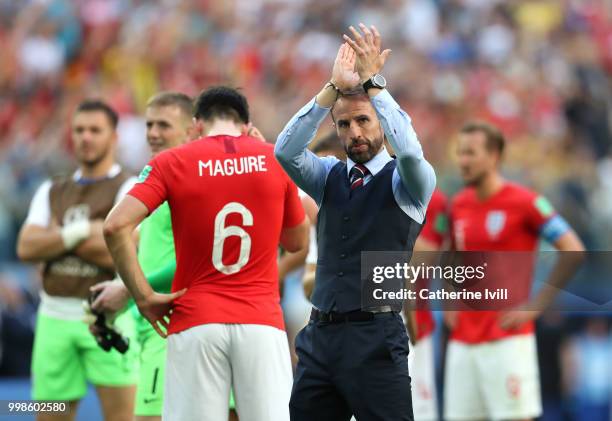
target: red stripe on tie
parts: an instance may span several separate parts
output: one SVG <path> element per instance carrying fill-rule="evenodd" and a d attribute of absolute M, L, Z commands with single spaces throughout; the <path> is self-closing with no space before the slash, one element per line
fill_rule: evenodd
<path fill-rule="evenodd" d="M 362 185 L 363 183 L 363 178 L 358 178 L 358 179 L 354 181 L 351 185 L 351 190 L 353 190 L 358 187 Z"/>
<path fill-rule="evenodd" d="M 369 170 L 363 164 L 357 164 L 351 169 L 350 174 L 351 190 L 353 190 L 363 185 L 364 179 L 367 174 L 369 174 Z"/>

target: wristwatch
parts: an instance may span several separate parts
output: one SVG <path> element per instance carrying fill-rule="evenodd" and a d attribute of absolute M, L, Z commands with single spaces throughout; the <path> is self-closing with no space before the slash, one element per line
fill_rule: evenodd
<path fill-rule="evenodd" d="M 363 88 L 367 94 L 369 89 L 374 88 L 383 89 L 386 87 L 387 83 L 385 78 L 380 74 L 374 74 L 371 78 L 367 80 L 362 84 Z"/>

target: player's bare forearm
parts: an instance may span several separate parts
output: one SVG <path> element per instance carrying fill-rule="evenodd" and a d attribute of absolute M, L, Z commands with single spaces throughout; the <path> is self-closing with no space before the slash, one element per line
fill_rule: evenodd
<path fill-rule="evenodd" d="M 286 228 L 281 231 L 280 244 L 286 250 L 292 253 L 300 252 L 305 249 L 307 252 L 309 240 L 309 224 L 308 220 L 305 216 L 303 220 L 299 225 L 290 228 Z"/>
<path fill-rule="evenodd" d="M 310 301 L 315 284 L 316 272 L 316 264 L 306 264 L 304 273 L 302 281 L 304 294 Z"/>
<path fill-rule="evenodd" d="M 114 264 L 111 256 L 106 244 L 103 233 L 103 220 L 94 220 L 91 225 L 91 232 L 89 238 L 76 247 L 74 251 L 76 255 L 85 260 L 96 265 L 107 269 L 114 270 Z"/>
<path fill-rule="evenodd" d="M 17 255 L 21 260 L 29 262 L 41 262 L 50 260 L 64 254 L 66 250 L 59 227 L 51 227 L 47 228 L 34 225 L 25 225 L 19 234 L 17 245 Z"/>
<path fill-rule="evenodd" d="M 153 293 L 153 290 L 147 281 L 137 260 L 137 255 L 136 248 L 131 238 L 131 230 L 128 228 L 121 228 L 117 229 L 111 224 L 106 223 L 105 226 L 105 240 L 115 265 L 117 271 L 131 294 L 134 298 L 136 303 L 144 301 L 146 297 Z"/>
<path fill-rule="evenodd" d="M 149 212 L 142 202 L 130 196 L 126 196 L 110 213 L 104 223 L 103 230 L 105 240 L 117 271 L 137 304 L 145 300 L 149 295 L 153 294 L 153 290 L 147 281 L 137 259 L 137 253 L 132 234 L 134 230 Z"/>
<path fill-rule="evenodd" d="M 103 238 L 97 239 L 87 240 L 75 249 L 75 253 L 84 260 L 103 268 L 111 270 L 115 270 L 115 267 L 112 259 L 105 242 Z"/>
<path fill-rule="evenodd" d="M 550 274 L 546 282 L 535 297 L 525 306 L 501 314 L 500 319 L 501 328 L 508 329 L 516 328 L 527 322 L 534 320 L 553 303 L 560 290 L 562 290 L 576 272 L 584 259 L 584 247 L 581 241 L 573 231 L 569 230 L 555 241 L 554 245 L 561 253 L 552 269 Z"/>
<path fill-rule="evenodd" d="M 306 257 L 308 253 L 308 247 L 302 249 L 297 252 L 286 252 L 279 260 L 278 265 L 279 281 L 283 282 L 287 274 L 300 267 L 305 263 Z"/>
<path fill-rule="evenodd" d="M 545 284 L 537 294 L 531 307 L 540 312 L 549 307 L 552 303 L 560 290 L 564 288 L 577 271 L 584 259 L 585 248 L 582 242 L 574 231 L 570 230 L 564 234 L 555 242 L 554 246 L 560 253 Z"/>

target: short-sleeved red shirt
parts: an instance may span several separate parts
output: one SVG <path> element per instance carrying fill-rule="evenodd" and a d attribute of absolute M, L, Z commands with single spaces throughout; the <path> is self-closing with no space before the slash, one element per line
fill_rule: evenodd
<path fill-rule="evenodd" d="M 446 214 L 447 208 L 447 197 L 440 190 L 436 189 L 433 194 L 429 203 L 426 213 L 426 222 L 419 236 L 434 245 L 438 248 L 442 247 L 447 231 L 447 218 Z M 435 322 L 431 310 L 422 309 L 415 312 L 417 327 L 417 340 L 420 340 L 433 332 L 435 328 Z"/>
<path fill-rule="evenodd" d="M 305 214 L 297 193 L 297 188 L 284 172 L 273 155 L 273 146 L 246 136 L 236 137 L 220 135 L 203 138 L 159 154 L 143 169 L 138 184 L 128 193 L 144 203 L 150 212 L 165 201 L 169 202 L 176 251 L 177 267 L 172 287 L 173 292 L 187 287 L 187 293 L 175 301 L 168 334 L 176 333 L 197 325 L 215 323 L 263 324 L 285 329 L 280 303 L 277 267 L 277 249 L 282 229 L 296 226 L 304 220 Z"/>
<path fill-rule="evenodd" d="M 483 201 L 479 200 L 473 188 L 467 188 L 458 193 L 452 201 L 450 213 L 450 228 L 452 244 L 456 250 L 473 251 L 509 252 L 524 251 L 534 252 L 537 248 L 541 229 L 556 213 L 550 204 L 542 196 L 518 184 L 506 182 L 502 188 L 491 197 Z M 500 313 L 496 311 L 458 311 L 457 326 L 451 334 L 451 339 L 469 343 L 479 343 L 503 338 L 515 335 L 533 332 L 535 326 L 531 322 L 511 331 L 502 329 L 498 322 Z M 506 264 L 510 267 L 503 279 L 497 279 L 500 284 L 506 283 L 519 294 L 529 294 L 535 261 L 535 254 L 531 260 L 528 255 L 521 255 L 520 263 L 516 254 L 509 253 Z"/>

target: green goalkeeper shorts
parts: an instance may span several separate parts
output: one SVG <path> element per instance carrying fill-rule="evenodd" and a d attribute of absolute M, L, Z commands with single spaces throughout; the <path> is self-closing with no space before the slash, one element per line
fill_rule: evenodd
<path fill-rule="evenodd" d="M 129 313 L 125 313 L 117 318 L 115 325 L 122 334 L 130 339 L 129 350 L 123 355 L 113 348 L 108 353 L 99 347 L 85 322 L 78 320 L 63 320 L 38 313 L 32 360 L 33 400 L 78 400 L 86 395 L 88 382 L 98 386 L 124 386 L 133 385 L 137 383 L 139 349 L 134 332 L 134 321 Z"/>
<path fill-rule="evenodd" d="M 139 379 L 137 389 L 135 411 L 135 416 L 161 416 L 162 412 L 167 347 L 165 339 L 159 336 L 155 330 L 149 325 L 148 329 L 139 328 L 140 356 L 140 366 Z"/>
<path fill-rule="evenodd" d="M 140 366 L 139 378 L 136 397 L 135 416 L 162 416 L 167 346 L 166 339 L 160 337 L 154 329 L 145 321 L 147 327 L 142 326 L 138 328 L 139 333 L 138 337 L 140 344 Z M 235 405 L 233 393 L 230 393 L 230 409 L 235 409 Z"/>

